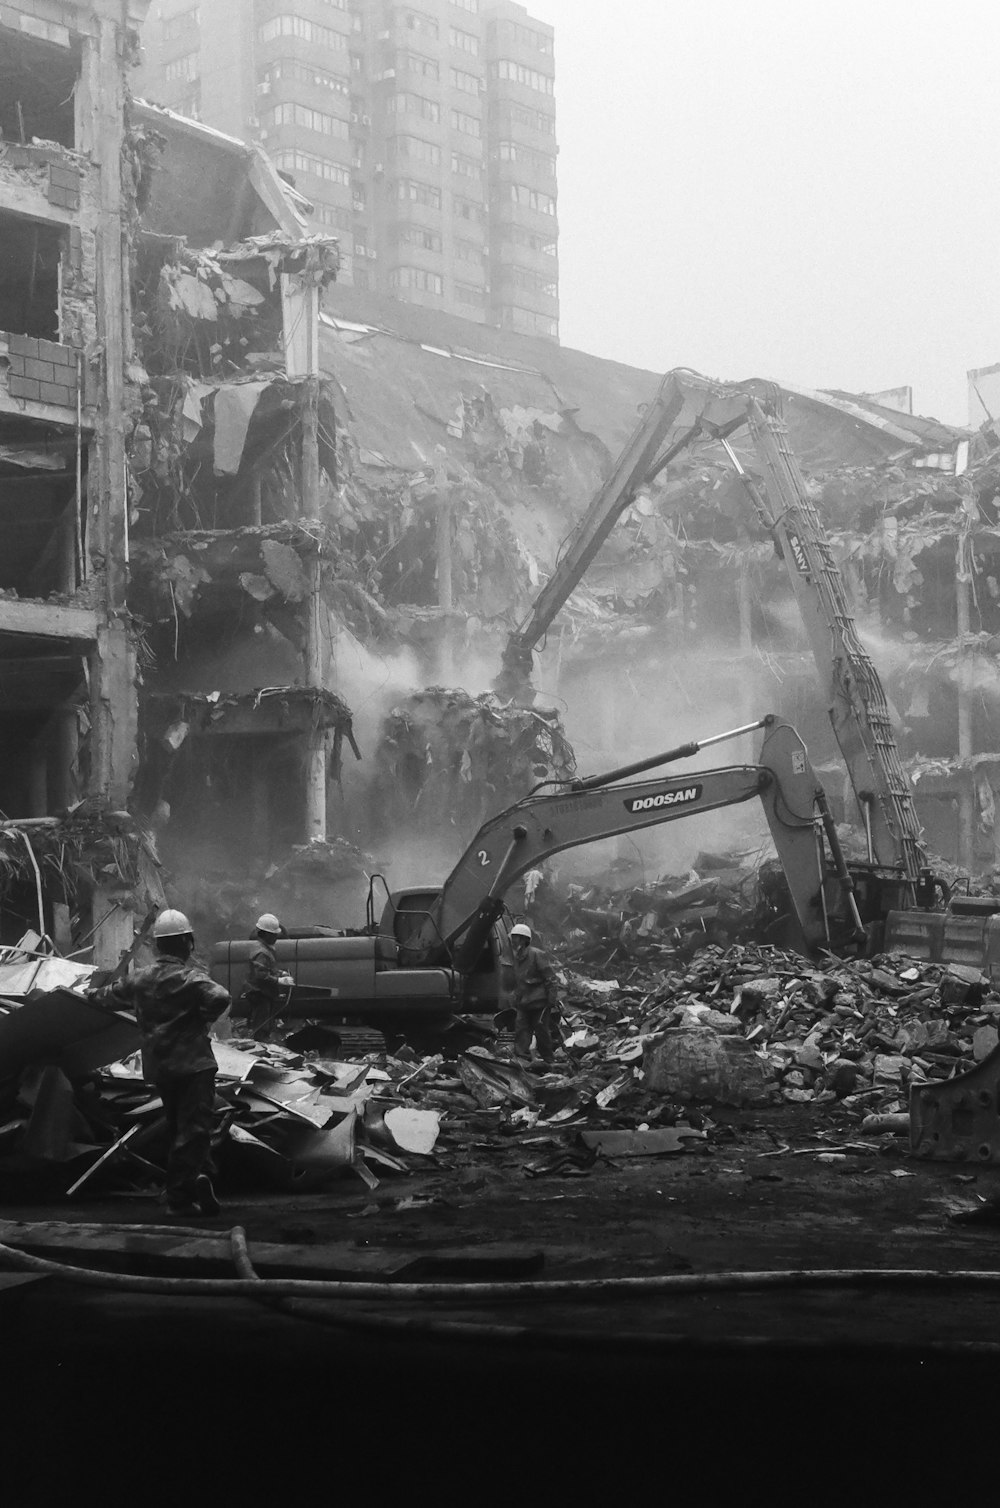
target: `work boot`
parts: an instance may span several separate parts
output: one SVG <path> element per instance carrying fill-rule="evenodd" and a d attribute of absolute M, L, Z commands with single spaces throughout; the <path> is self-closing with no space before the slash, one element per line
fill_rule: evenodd
<path fill-rule="evenodd" d="M 194 1196 L 195 1204 L 201 1213 L 205 1215 L 217 1215 L 221 1210 L 221 1205 L 216 1195 L 210 1178 L 207 1173 L 202 1173 L 195 1179 Z"/>

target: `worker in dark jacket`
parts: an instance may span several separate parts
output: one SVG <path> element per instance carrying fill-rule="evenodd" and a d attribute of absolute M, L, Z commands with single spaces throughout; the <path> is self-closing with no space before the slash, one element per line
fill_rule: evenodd
<path fill-rule="evenodd" d="M 504 965 L 505 983 L 512 993 L 515 1010 L 515 1055 L 523 1061 L 530 1061 L 532 1040 L 536 1042 L 539 1055 L 547 1062 L 553 1061 L 554 1052 L 549 1026 L 550 1012 L 559 1006 L 558 984 L 554 968 L 542 951 L 531 944 L 532 930 L 524 923 L 516 923 L 510 931 L 513 963 Z"/>
<path fill-rule="evenodd" d="M 231 1004 L 229 993 L 190 961 L 195 942 L 191 926 L 184 914 L 171 908 L 162 912 L 152 927 L 157 953 L 154 963 L 95 993 L 103 1002 L 134 1009 L 140 1031 L 143 1075 L 162 1097 L 170 1142 L 166 1173 L 166 1196 L 169 1209 L 175 1213 L 218 1214 L 220 1207 L 211 1182 L 211 1143 L 217 1067 L 208 1028 Z"/>
<path fill-rule="evenodd" d="M 249 959 L 246 980 L 241 992 L 239 1005 L 240 1013 L 247 1017 L 249 1031 L 254 1036 L 262 1035 L 278 1014 L 287 992 L 294 980 L 279 967 L 274 949 L 282 930 L 281 923 L 275 915 L 266 912 L 257 919 L 254 936 L 257 945 Z"/>

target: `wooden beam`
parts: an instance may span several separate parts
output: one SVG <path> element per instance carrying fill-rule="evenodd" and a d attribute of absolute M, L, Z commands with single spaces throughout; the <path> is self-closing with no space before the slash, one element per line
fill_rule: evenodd
<path fill-rule="evenodd" d="M 97 614 L 95 609 L 43 602 L 0 597 L 0 633 L 21 634 L 39 637 L 55 637 L 83 643 L 94 643 L 97 637 Z"/>

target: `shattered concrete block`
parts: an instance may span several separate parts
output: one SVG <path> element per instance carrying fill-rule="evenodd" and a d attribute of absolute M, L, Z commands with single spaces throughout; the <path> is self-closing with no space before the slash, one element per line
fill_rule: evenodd
<path fill-rule="evenodd" d="M 942 1005 L 949 1006 L 978 1005 L 990 986 L 990 980 L 977 969 L 964 965 L 950 964 L 942 976 L 940 984 L 940 997 Z"/>
<path fill-rule="evenodd" d="M 758 1011 L 764 1009 L 769 1004 L 774 1002 L 781 992 L 781 980 L 777 978 L 765 977 L 746 981 L 742 986 L 741 1006 L 745 1012 Z"/>
<path fill-rule="evenodd" d="M 681 1099 L 701 1099 L 737 1106 L 768 1102 L 775 1086 L 750 1043 L 742 1038 L 720 1036 L 712 1031 L 699 1028 L 674 1028 L 646 1041 L 643 1057 L 644 1082 L 648 1089 Z"/>
<path fill-rule="evenodd" d="M 876 1080 L 883 1082 L 901 1083 L 908 1074 L 909 1070 L 909 1064 L 906 1058 L 898 1054 L 876 1054 L 874 1061 L 874 1075 Z"/>
<path fill-rule="evenodd" d="M 978 1063 L 984 1061 L 997 1047 L 1000 1042 L 1000 1034 L 995 1026 L 984 1025 L 977 1029 L 973 1035 L 972 1043 L 974 1060 Z"/>

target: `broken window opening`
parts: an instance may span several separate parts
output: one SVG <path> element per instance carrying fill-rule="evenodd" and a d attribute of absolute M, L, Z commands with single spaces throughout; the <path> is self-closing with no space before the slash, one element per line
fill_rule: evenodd
<path fill-rule="evenodd" d="M 5 26 L 0 47 L 0 132 L 6 142 L 30 144 L 34 138 L 47 142 L 56 142 L 71 149 L 75 146 L 75 92 L 80 72 L 79 46 L 66 48 L 38 39 L 20 36 Z"/>
<path fill-rule="evenodd" d="M 60 229 L 19 215 L 3 214 L 0 218 L 0 328 L 9 332 L 52 341 L 59 340 L 59 288 L 60 266 L 65 237 Z"/>
<path fill-rule="evenodd" d="M 79 742 L 79 708 L 87 697 L 81 657 L 69 645 L 11 635 L 0 635 L 0 812 L 9 820 L 50 816 L 65 811 L 80 795 Z"/>
<path fill-rule="evenodd" d="M 82 572 L 84 541 L 81 535 L 86 508 L 78 505 L 76 476 L 77 440 L 75 433 L 28 421 L 0 419 L 0 537 L 5 545 L 0 555 L 0 591 L 26 598 L 45 598 L 53 594 L 70 595 L 76 591 Z M 80 469 L 85 493 L 86 469 Z"/>

